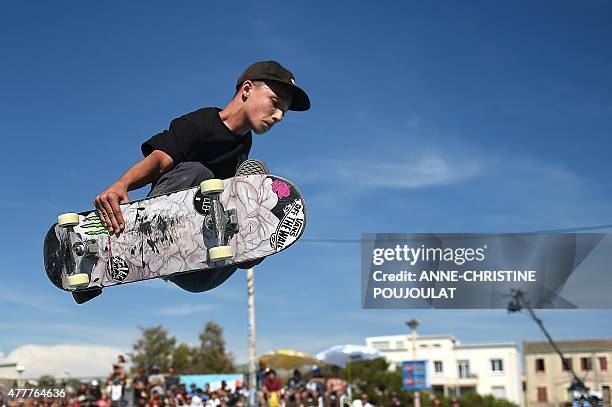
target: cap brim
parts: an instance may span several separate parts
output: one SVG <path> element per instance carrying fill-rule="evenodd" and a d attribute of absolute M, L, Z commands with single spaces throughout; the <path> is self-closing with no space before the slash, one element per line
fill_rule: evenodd
<path fill-rule="evenodd" d="M 302 89 L 295 85 L 291 85 L 290 87 L 292 94 L 292 102 L 288 110 L 295 111 L 304 111 L 309 110 L 310 106 L 310 101 L 307 95 Z"/>

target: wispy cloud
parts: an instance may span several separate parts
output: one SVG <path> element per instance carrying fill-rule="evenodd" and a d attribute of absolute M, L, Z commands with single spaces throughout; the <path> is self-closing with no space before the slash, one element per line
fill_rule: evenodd
<path fill-rule="evenodd" d="M 160 315 L 167 316 L 186 316 L 196 314 L 201 312 L 205 312 L 214 310 L 218 308 L 218 306 L 211 304 L 203 304 L 199 305 L 187 304 L 182 304 L 178 305 L 174 305 L 170 307 L 162 309 L 159 312 Z"/>
<path fill-rule="evenodd" d="M 452 184 L 477 176 L 483 170 L 485 163 L 476 159 L 470 159 L 468 163 L 464 158 L 454 159 L 449 159 L 438 153 L 425 153 L 421 155 L 412 153 L 409 157 L 392 159 L 381 157 L 377 160 L 366 160 L 356 157 L 334 160 L 323 159 L 317 163 L 312 163 L 307 166 L 310 170 L 296 175 L 295 170 L 288 169 L 283 173 L 292 174 L 303 182 L 309 183 L 322 182 L 326 185 L 342 185 L 344 190 L 348 189 L 377 188 L 400 188 L 405 189 Z"/>
<path fill-rule="evenodd" d="M 435 154 L 428 155 L 403 162 L 399 161 L 376 161 L 350 160 L 335 162 L 330 176 L 335 182 L 347 185 L 357 185 L 361 187 L 404 188 L 418 188 L 430 186 L 450 184 L 470 178 L 477 175 L 482 166 L 478 163 L 473 161 L 466 164 L 463 160 L 452 161 Z"/>

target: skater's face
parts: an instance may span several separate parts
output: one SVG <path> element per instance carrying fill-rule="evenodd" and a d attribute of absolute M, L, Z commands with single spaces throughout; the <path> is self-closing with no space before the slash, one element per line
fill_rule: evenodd
<path fill-rule="evenodd" d="M 244 104 L 245 114 L 251 128 L 255 133 L 260 134 L 266 133 L 276 124 L 282 120 L 290 105 L 292 97 L 290 91 L 282 85 L 271 83 L 245 81 L 243 85 L 242 90 L 242 97 Z"/>

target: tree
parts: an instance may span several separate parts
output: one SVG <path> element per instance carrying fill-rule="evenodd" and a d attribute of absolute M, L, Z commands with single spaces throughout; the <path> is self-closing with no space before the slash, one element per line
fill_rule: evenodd
<path fill-rule="evenodd" d="M 194 369 L 193 363 L 197 358 L 197 349 L 189 346 L 183 342 L 174 349 L 172 356 L 172 367 L 176 369 L 176 374 L 189 374 L 193 373 Z"/>
<path fill-rule="evenodd" d="M 50 375 L 42 375 L 38 380 L 38 386 L 43 387 L 54 387 L 56 384 L 56 380 L 54 376 Z"/>
<path fill-rule="evenodd" d="M 166 330 L 160 326 L 148 328 L 140 328 L 142 331 L 142 336 L 133 346 L 134 352 L 129 354 L 132 361 L 132 369 L 135 371 L 140 368 L 144 368 L 148 372 L 154 364 L 158 365 L 163 373 L 171 366 L 173 356 L 175 349 L 176 339 L 170 336 Z"/>
<path fill-rule="evenodd" d="M 388 362 L 383 358 L 373 360 L 351 363 L 352 383 L 358 393 L 367 393 L 372 403 L 376 405 L 389 405 L 391 393 L 397 393 L 405 404 L 411 403 L 412 399 L 408 393 L 402 390 L 402 380 L 401 371 L 390 371 Z M 344 371 L 347 375 L 348 368 Z"/>
<path fill-rule="evenodd" d="M 199 335 L 200 342 L 200 346 L 195 355 L 193 362 L 195 372 L 200 374 L 211 373 L 229 373 L 234 372 L 235 368 L 233 362 L 232 355 L 225 352 L 225 341 L 223 337 L 223 328 L 210 320 Z"/>

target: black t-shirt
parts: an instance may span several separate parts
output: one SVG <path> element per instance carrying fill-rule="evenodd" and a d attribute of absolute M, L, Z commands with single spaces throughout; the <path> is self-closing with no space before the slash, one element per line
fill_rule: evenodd
<path fill-rule="evenodd" d="M 155 150 L 161 150 L 171 157 L 175 166 L 182 162 L 191 161 L 199 162 L 212 171 L 215 177 L 223 179 L 234 176 L 237 166 L 248 157 L 252 142 L 252 135 L 250 131 L 245 135 L 234 134 L 223 122 L 219 116 L 220 108 L 203 108 L 172 120 L 169 129 L 154 136 L 142 144 L 141 151 L 145 157 Z"/>

